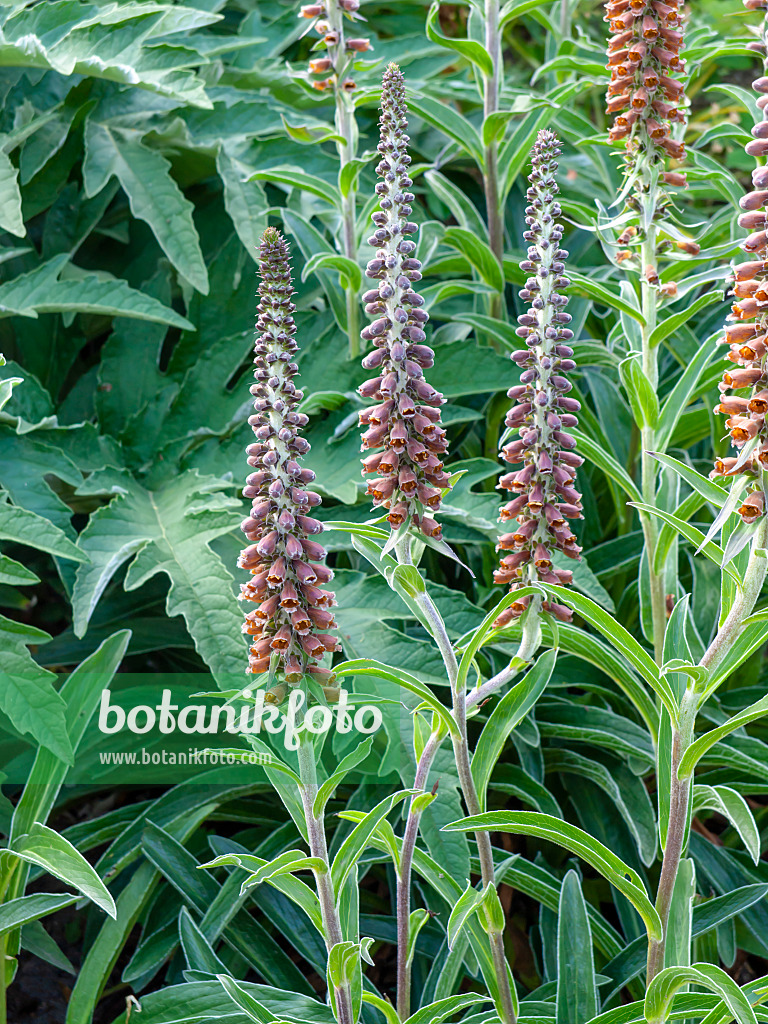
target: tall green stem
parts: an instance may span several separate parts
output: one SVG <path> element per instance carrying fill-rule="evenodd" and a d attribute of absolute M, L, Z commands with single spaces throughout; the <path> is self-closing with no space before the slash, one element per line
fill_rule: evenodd
<path fill-rule="evenodd" d="M 484 171 L 483 175 L 490 248 L 503 268 L 504 218 L 500 202 L 498 172 L 498 142 L 492 139 L 484 150 Z M 484 77 L 484 118 L 498 111 L 502 69 L 502 57 L 499 0 L 485 0 L 485 46 L 491 58 L 492 73 Z M 493 318 L 501 318 L 503 309 L 503 294 L 498 294 L 491 297 L 489 313 Z"/>
<path fill-rule="evenodd" d="M 427 593 L 417 593 L 416 599 L 430 624 L 431 630 L 442 656 L 451 690 L 453 715 L 458 727 L 458 736 L 452 736 L 454 754 L 460 783 L 468 813 L 474 816 L 482 811 L 471 770 L 467 729 L 467 696 L 465 687 L 459 684 L 459 668 L 455 653 L 440 613 Z M 503 941 L 503 934 L 492 929 L 489 934 L 494 970 L 499 996 L 498 1009 L 502 1024 L 516 1024 L 516 1016 Z M 480 863 L 483 887 L 495 881 L 492 847 L 488 831 L 477 831 L 475 835 Z M 396 553 L 400 564 L 413 564 L 408 535 L 397 544 Z M 404 925 L 398 904 L 399 930 L 403 929 Z M 403 913 L 407 897 L 403 894 Z"/>
<path fill-rule="evenodd" d="M 657 322 L 658 288 L 650 284 L 645 274 L 645 269 L 656 265 L 656 250 L 658 229 L 652 222 L 647 228 L 642 248 L 641 267 L 642 310 L 645 321 L 642 330 L 642 369 L 654 392 L 658 390 L 658 349 L 651 345 L 651 338 Z M 658 540 L 658 530 L 656 518 L 644 512 L 641 516 L 649 574 L 654 649 L 656 664 L 662 664 L 664 635 L 666 626 L 666 599 L 664 574 L 656 572 L 654 568 L 655 553 Z M 656 499 L 657 463 L 650 453 L 656 449 L 654 425 L 650 424 L 642 427 L 641 488 L 644 503 L 655 507 Z M 651 197 L 651 204 L 655 206 L 655 197 Z"/>
<path fill-rule="evenodd" d="M 697 707 L 697 698 L 693 690 L 688 690 L 681 701 L 679 725 L 673 729 L 671 753 L 670 802 L 665 847 L 655 905 L 662 923 L 661 939 L 649 941 L 647 964 L 647 985 L 664 968 L 666 942 L 672 898 L 681 857 L 687 843 L 689 822 L 690 779 L 679 780 L 678 769 L 683 755 L 692 741 Z"/>
<path fill-rule="evenodd" d="M 315 816 L 314 803 L 318 788 L 314 746 L 304 730 L 297 752 L 301 779 L 301 795 L 307 828 L 309 846 L 312 857 L 321 861 L 326 867 L 322 870 L 315 870 L 314 873 L 321 910 L 327 951 L 344 940 L 331 879 L 330 866 L 323 819 Z M 351 993 L 348 986 L 338 986 L 334 993 L 338 1010 L 339 1024 L 355 1024 L 352 1008 Z"/>
<path fill-rule="evenodd" d="M 397 916 L 397 1012 L 402 1022 L 410 1016 L 411 974 L 408 954 L 409 950 L 410 918 L 410 892 L 413 860 L 422 812 L 416 809 L 415 801 L 425 788 L 432 764 L 442 739 L 442 733 L 432 733 L 423 750 L 418 762 L 413 785 L 416 792 L 412 798 L 402 842 L 396 892 Z"/>
<path fill-rule="evenodd" d="M 647 969 L 647 985 L 664 968 L 665 946 L 672 897 L 682 854 L 688 839 L 691 787 L 691 778 L 678 778 L 680 761 L 693 739 L 697 712 L 706 696 L 688 689 L 681 701 L 678 727 L 673 729 L 671 763 L 670 813 L 656 903 L 663 929 L 661 940 L 649 942 Z M 765 550 L 768 545 L 768 518 L 763 517 L 753 539 L 751 556 L 744 576 L 743 585 L 730 610 L 699 664 L 708 669 L 712 677 L 742 630 L 744 621 L 751 613 L 759 597 L 768 572 L 768 560 Z"/>
<path fill-rule="evenodd" d="M 7 953 L 6 946 L 6 936 L 0 937 L 0 1024 L 7 1024 L 6 974 L 7 976 L 6 957 Z"/>
<path fill-rule="evenodd" d="M 352 95 L 344 89 L 344 80 L 353 63 L 353 56 L 345 50 L 344 14 L 336 0 L 329 0 L 327 7 L 328 26 L 337 36 L 335 67 L 335 123 L 336 131 L 343 141 L 336 142 L 341 174 L 348 164 L 357 157 L 358 132 Z M 342 197 L 342 236 L 343 254 L 357 264 L 358 249 L 356 211 L 356 189 L 354 183 L 350 183 L 347 194 Z M 360 353 L 359 295 L 350 284 L 345 290 L 346 317 L 350 359 L 356 359 Z"/>

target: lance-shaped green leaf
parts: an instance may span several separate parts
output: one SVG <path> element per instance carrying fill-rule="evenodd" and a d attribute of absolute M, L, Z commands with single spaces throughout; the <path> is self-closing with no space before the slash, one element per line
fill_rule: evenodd
<path fill-rule="evenodd" d="M 485 810 L 488 784 L 492 772 L 509 734 L 527 715 L 547 686 L 557 659 L 557 650 L 551 650 L 544 653 L 523 679 L 508 691 L 494 709 L 484 727 L 472 758 L 471 767 L 481 810 Z"/>
<path fill-rule="evenodd" d="M 678 519 L 674 515 L 656 507 L 639 502 L 631 502 L 630 504 L 641 512 L 654 516 L 662 520 L 674 529 L 728 575 L 740 587 L 741 581 L 737 573 L 726 564 L 723 549 L 713 541 L 707 539 L 703 533 L 688 522 Z"/>
<path fill-rule="evenodd" d="M 692 814 L 696 815 L 701 809 L 713 810 L 725 817 L 737 831 L 756 865 L 760 859 L 760 835 L 753 815 L 744 797 L 731 787 L 726 786 L 694 785 Z"/>
<path fill-rule="evenodd" d="M 645 319 L 641 310 L 631 303 L 627 301 L 617 292 L 593 278 L 569 271 L 569 290 L 576 294 L 581 295 L 600 305 L 605 305 L 623 312 L 641 324 L 645 324 Z"/>
<path fill-rule="evenodd" d="M 220 961 L 213 948 L 194 920 L 186 907 L 182 907 L 178 921 L 178 932 L 180 942 L 189 970 L 199 970 L 211 974 L 215 974 L 226 971 L 224 964 Z"/>
<path fill-rule="evenodd" d="M 445 232 L 442 239 L 444 243 L 458 250 L 478 272 L 484 282 L 499 292 L 503 291 L 504 285 L 503 271 L 496 257 L 493 253 L 488 244 L 471 232 L 459 227 L 449 227 Z"/>
<path fill-rule="evenodd" d="M 66 883 L 74 887 L 112 917 L 116 918 L 116 909 L 113 899 L 96 871 L 67 839 L 36 821 L 26 834 L 16 837 L 6 851 L 6 857 L 16 857 L 28 863 L 38 866 Z"/>
<path fill-rule="evenodd" d="M 557 623 L 557 642 L 562 651 L 575 656 L 597 667 L 613 679 L 635 707 L 646 725 L 651 736 L 656 740 L 658 725 L 658 712 L 654 701 L 621 655 L 605 641 L 571 624 Z M 522 625 L 517 619 L 495 638 L 508 635 L 518 640 L 522 633 Z M 555 646 L 555 636 L 551 626 L 544 622 L 542 629 L 545 644 Z"/>
<path fill-rule="evenodd" d="M 693 938 L 703 935 L 751 907 L 768 895 L 768 883 L 743 886 L 723 896 L 719 896 L 693 907 L 691 934 Z M 601 993 L 605 1002 L 645 969 L 647 957 L 647 941 L 645 936 L 640 936 L 629 944 L 601 968 L 601 972 L 611 979 L 612 984 Z"/>
<path fill-rule="evenodd" d="M 545 751 L 545 764 L 548 772 L 571 773 L 588 779 L 607 793 L 624 820 L 636 843 L 641 860 L 647 867 L 656 859 L 657 845 L 656 820 L 651 802 L 641 778 L 635 778 L 624 765 L 609 767 L 596 760 L 586 757 L 578 751 L 561 747 L 554 747 Z"/>
<path fill-rule="evenodd" d="M 274 1014 L 248 992 L 236 981 L 228 975 L 218 974 L 217 978 L 226 993 L 237 1007 L 243 1011 L 249 1020 L 254 1021 L 258 1024 L 281 1024 L 276 1019 Z"/>
<path fill-rule="evenodd" d="M 254 874 L 250 876 L 248 880 L 249 884 L 255 886 L 270 880 L 278 875 L 289 874 L 298 871 L 305 871 L 324 872 L 326 868 L 325 862 L 318 858 L 308 857 L 300 850 L 289 850 L 283 852 L 277 857 L 258 868 Z"/>
<path fill-rule="evenodd" d="M 473 232 L 484 241 L 488 241 L 488 229 L 474 205 L 461 189 L 438 170 L 428 170 L 424 176 L 430 186 L 437 196 L 451 211 L 462 228 Z"/>
<path fill-rule="evenodd" d="M 440 102 L 422 93 L 408 95 L 408 108 L 413 115 L 419 117 L 454 141 L 466 152 L 473 157 L 479 166 L 483 166 L 483 151 L 480 136 L 473 124 L 459 113 L 454 107 Z"/>
<path fill-rule="evenodd" d="M 687 365 L 662 405 L 658 421 L 655 425 L 655 444 L 663 453 L 669 444 L 679 420 L 697 389 L 699 382 L 713 357 L 715 346 L 702 344 Z"/>
<path fill-rule="evenodd" d="M 660 938 L 662 933 L 661 921 L 655 908 L 649 899 L 642 880 L 635 870 L 631 868 L 600 842 L 581 829 L 557 818 L 536 812 L 519 812 L 497 811 L 471 816 L 445 826 L 447 831 L 504 831 L 522 835 L 529 835 L 548 840 L 574 853 L 590 864 L 631 902 L 643 920 L 650 938 Z"/>
<path fill-rule="evenodd" d="M 576 438 L 579 453 L 588 461 L 595 465 L 604 473 L 622 488 L 631 499 L 638 502 L 642 502 L 642 495 L 626 471 L 615 458 L 599 445 L 581 431 L 571 430 L 572 435 Z"/>
<path fill-rule="evenodd" d="M 0 317 L 17 316 L 35 318 L 44 313 L 92 313 L 107 316 L 118 316 L 164 324 L 184 329 L 194 329 L 193 325 L 184 317 L 146 293 L 130 287 L 125 281 L 82 271 L 69 265 L 67 254 L 60 254 L 30 271 L 0 285 Z"/>
<path fill-rule="evenodd" d="M 678 770 L 678 777 L 683 780 L 691 777 L 698 762 L 716 743 L 737 729 L 768 714 L 768 695 L 751 705 L 743 711 L 729 719 L 721 725 L 709 731 L 692 743 L 683 754 Z"/>
<path fill-rule="evenodd" d="M 361 856 L 378 826 L 395 805 L 404 799 L 412 791 L 402 790 L 386 797 L 364 816 L 342 843 L 331 865 L 331 876 L 335 894 L 338 896 L 349 874 Z"/>
<path fill-rule="evenodd" d="M 340 254 L 324 253 L 317 253 L 304 264 L 300 279 L 305 282 L 309 275 L 319 269 L 333 269 L 339 272 L 342 287 L 350 287 L 358 292 L 362 286 L 362 271 L 356 262 Z"/>
<path fill-rule="evenodd" d="M 275 874 L 265 879 L 268 883 L 301 908 L 319 933 L 323 934 L 322 915 L 318 898 L 306 883 L 289 874 Z M 253 873 L 246 878 L 241 887 L 241 895 L 253 886 L 251 880 L 268 863 L 266 859 L 251 854 L 228 853 L 221 855 L 206 863 L 199 865 L 200 870 L 222 866 L 236 866 Z"/>
<path fill-rule="evenodd" d="M 170 173 L 171 164 L 160 152 L 143 144 L 139 132 L 118 129 L 89 119 L 85 134 L 86 155 L 83 165 L 83 172 L 86 195 L 95 196 L 115 175 L 128 198 L 132 214 L 148 224 L 160 246 L 179 273 L 195 288 L 203 294 L 208 294 L 208 276 L 192 214 L 193 205 L 184 195 Z"/>
<path fill-rule="evenodd" d="M 253 172 L 247 181 L 267 181 L 272 183 L 285 185 L 308 192 L 332 205 L 337 204 L 336 191 L 335 187 L 321 178 L 307 173 L 299 168 L 289 167 L 274 167 L 267 170 Z"/>
<path fill-rule="evenodd" d="M 449 711 L 426 685 L 409 673 L 391 667 L 370 659 L 359 659 L 342 663 L 334 668 L 335 674 L 341 678 L 348 676 L 377 676 L 394 682 L 419 697 L 438 716 L 449 732 L 458 736 L 458 726 Z"/>
<path fill-rule="evenodd" d="M 453 950 L 454 946 L 470 916 L 476 913 L 483 904 L 486 890 L 479 890 L 469 882 L 467 887 L 452 908 L 447 927 L 447 941 L 449 950 Z"/>
<path fill-rule="evenodd" d="M 712 503 L 719 509 L 723 507 L 728 496 L 728 491 L 716 482 L 704 476 L 691 466 L 677 459 L 662 452 L 648 452 L 658 461 L 670 468 L 696 491 L 707 501 Z"/>
<path fill-rule="evenodd" d="M 701 310 L 715 302 L 722 302 L 724 295 L 723 291 L 711 290 L 700 296 L 683 311 L 673 314 L 662 321 L 657 325 L 652 333 L 650 340 L 651 347 L 655 347 L 678 330 L 682 326 L 690 321 Z"/>
<path fill-rule="evenodd" d="M 439 30 L 439 16 L 440 6 L 439 2 L 433 2 L 428 14 L 425 29 L 426 35 L 430 41 L 444 47 L 451 49 L 472 63 L 487 77 L 491 77 L 494 73 L 493 62 L 490 55 L 483 45 L 475 41 L 445 36 Z"/>
<path fill-rule="evenodd" d="M 682 988 L 690 984 L 699 985 L 721 997 L 737 1024 L 757 1024 L 757 1018 L 748 998 L 734 980 L 719 967 L 711 964 L 699 963 L 689 967 L 669 967 L 661 971 L 652 981 L 647 991 L 644 1006 L 644 1015 L 648 1024 L 663 1024 L 667 1020 L 674 996 Z"/>
<path fill-rule="evenodd" d="M 234 501 L 217 493 L 227 483 L 210 477 L 199 477 L 196 471 L 188 471 L 174 477 L 157 490 L 151 492 L 125 476 L 121 485 L 126 490 L 93 514 L 78 543 L 91 562 L 78 572 L 72 598 L 76 634 L 83 636 L 97 602 L 119 567 L 133 557 L 124 581 L 126 590 L 135 589 L 162 571 L 172 580 L 166 601 L 168 615 L 182 614 L 198 651 L 219 681 L 242 674 L 245 650 L 240 637 L 241 614 L 232 589 L 232 577 L 217 554 L 209 546 L 211 540 L 231 531 L 239 518 Z"/>
<path fill-rule="evenodd" d="M 545 589 L 557 596 L 562 603 L 570 607 L 605 636 L 609 643 L 625 657 L 649 684 L 661 699 L 670 714 L 672 721 L 676 721 L 678 712 L 675 696 L 666 678 L 661 676 L 658 668 L 649 655 L 623 626 L 613 617 L 590 599 L 567 588 L 554 585 L 546 584 Z"/>
<path fill-rule="evenodd" d="M 319 787 L 313 803 L 313 812 L 316 817 L 322 817 L 327 802 L 335 790 L 355 767 L 364 761 L 370 752 L 373 742 L 373 736 L 368 736 L 357 747 L 344 757 L 328 780 Z"/>
<path fill-rule="evenodd" d="M 486 616 L 478 627 L 470 636 L 468 641 L 464 647 L 459 665 L 456 686 L 457 692 L 463 692 L 466 686 L 470 668 L 474 658 L 493 629 L 493 624 L 498 617 L 517 597 L 532 594 L 541 595 L 541 590 L 537 587 L 519 588 L 514 594 L 506 594 Z"/>
<path fill-rule="evenodd" d="M 622 384 L 629 400 L 635 422 L 640 428 L 657 424 L 659 416 L 659 404 L 656 392 L 642 368 L 640 357 L 638 353 L 633 353 L 619 364 L 619 373 Z"/>
<path fill-rule="evenodd" d="M 464 993 L 443 998 L 421 1008 L 407 1018 L 404 1024 L 439 1024 L 458 1013 L 464 1009 L 480 1002 L 487 1001 L 487 997 L 479 993 Z"/>
<path fill-rule="evenodd" d="M 79 897 L 65 894 L 36 893 L 8 901 L 0 906 L 0 936 L 57 911 L 76 902 Z"/>
<path fill-rule="evenodd" d="M 267 225 L 269 204 L 263 187 L 260 182 L 246 181 L 249 169 L 227 150 L 226 145 L 222 144 L 217 152 L 216 167 L 223 186 L 223 197 L 226 210 L 244 247 L 254 261 L 258 260 L 260 237 Z"/>
<path fill-rule="evenodd" d="M 587 909 L 578 875 L 575 870 L 570 869 L 563 880 L 558 911 L 557 958 L 556 1024 L 584 1024 L 596 1016 L 599 1004 L 597 995 L 592 938 Z"/>

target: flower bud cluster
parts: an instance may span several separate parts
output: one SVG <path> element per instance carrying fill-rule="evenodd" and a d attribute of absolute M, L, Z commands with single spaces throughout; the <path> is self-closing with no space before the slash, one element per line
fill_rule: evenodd
<path fill-rule="evenodd" d="M 606 0 L 605 9 L 611 32 L 608 49 L 608 69 L 612 75 L 607 100 L 607 114 L 616 116 L 610 134 L 611 142 L 627 141 L 628 158 L 633 164 L 641 153 L 679 159 L 684 156 L 684 144 L 671 137 L 671 123 L 686 121 L 680 106 L 685 104 L 684 84 L 675 77 L 685 69 L 679 53 L 683 44 L 682 21 L 682 0 Z M 670 185 L 682 184 L 679 173 L 664 177 Z"/>
<path fill-rule="evenodd" d="M 722 396 L 714 411 L 727 416 L 726 424 L 734 447 L 740 452 L 737 456 L 718 459 L 711 475 L 728 477 L 741 473 L 758 475 L 761 470 L 768 470 L 768 425 L 765 420 L 768 409 L 768 167 L 760 166 L 752 172 L 753 189 L 740 200 L 739 226 L 749 233 L 741 246 L 747 258 L 735 267 L 734 300 L 721 342 L 729 347 L 727 357 L 733 365 L 725 372 L 719 387 Z M 755 488 L 747 497 L 738 511 L 746 523 L 751 523 L 765 514 L 764 490 Z M 752 130 L 753 140 L 746 145 L 746 152 L 752 156 L 768 155 L 768 119 L 760 122 Z M 757 105 L 764 112 L 768 106 L 768 74 L 752 83 L 759 96 Z M 745 6 L 751 10 L 768 8 L 767 0 L 745 0 Z M 763 45 L 768 31 L 768 15 L 763 34 Z"/>
<path fill-rule="evenodd" d="M 323 55 L 310 59 L 309 66 L 313 87 L 318 90 L 338 89 L 349 94 L 356 88 L 356 84 L 349 74 L 357 54 L 371 50 L 370 41 L 364 38 L 346 38 L 344 29 L 345 19 L 362 20 L 358 12 L 361 0 L 324 0 L 320 2 L 301 6 L 300 16 L 314 21 L 314 29 L 321 38 L 315 46 Z"/>
<path fill-rule="evenodd" d="M 389 509 L 387 519 L 393 529 L 409 521 L 426 535 L 439 539 L 442 529 L 430 513 L 439 509 L 442 493 L 451 479 L 442 466 L 447 446 L 438 411 L 444 397 L 426 382 L 423 371 L 434 365 L 434 352 L 426 345 L 424 300 L 412 287 L 421 279 L 420 262 L 415 257 L 415 243 L 408 238 L 418 229 L 409 219 L 414 197 L 408 190 L 413 183 L 408 174 L 409 162 L 404 79 L 397 65 L 390 64 L 383 76 L 381 111 L 377 193 L 381 209 L 373 214 L 374 231 L 368 242 L 377 249 L 375 258 L 368 263 L 366 275 L 379 283 L 363 296 L 366 312 L 375 319 L 360 334 L 373 347 L 363 360 L 363 367 L 378 374 L 359 387 L 359 394 L 378 403 L 360 414 L 360 423 L 368 428 L 362 435 L 362 450 L 374 452 L 363 459 L 363 475 L 376 474 L 367 487 L 375 505 Z"/>
<path fill-rule="evenodd" d="M 320 496 L 307 488 L 316 475 L 300 462 L 311 446 L 300 434 L 309 419 L 296 409 L 304 394 L 296 388 L 293 379 L 297 374 L 293 292 L 287 243 L 275 228 L 266 228 L 260 245 L 260 301 L 258 312 L 253 393 L 255 414 L 248 418 L 256 439 L 246 450 L 252 471 L 242 492 L 252 502 L 252 511 L 241 527 L 249 543 L 239 556 L 238 567 L 251 571 L 251 580 L 241 586 L 241 598 L 258 606 L 246 614 L 242 632 L 252 638 L 248 671 L 257 674 L 268 671 L 274 654 L 286 682 L 297 684 L 306 671 L 323 678 L 330 673 L 314 664 L 328 652 L 340 649 L 337 638 L 328 632 L 336 627 L 332 614 L 333 594 L 320 588 L 333 577 L 324 562 L 326 551 L 314 538 L 323 531 L 322 523 L 310 516 L 311 509 L 320 504 Z"/>
<path fill-rule="evenodd" d="M 564 276 L 567 251 L 560 247 L 563 234 L 556 176 L 559 140 L 551 130 L 541 131 L 533 148 L 526 214 L 528 257 L 519 266 L 530 276 L 519 296 L 529 305 L 527 311 L 519 316 L 517 332 L 527 346 L 510 357 L 522 369 L 520 384 L 507 391 L 514 403 L 506 418 L 507 428 L 520 436 L 501 449 L 505 462 L 523 467 L 502 476 L 498 488 L 512 492 L 516 497 L 501 508 L 500 521 L 515 525 L 512 531 L 500 537 L 498 548 L 505 553 L 493 581 L 516 589 L 536 581 L 564 585 L 572 582 L 572 572 L 552 566 L 555 549 L 578 561 L 581 551 L 567 521 L 582 517 L 581 495 L 574 488 L 576 469 L 584 460 L 575 453 L 576 442 L 566 429 L 577 424 L 578 401 L 567 395 L 572 386 L 565 375 L 575 367 L 569 324 L 572 318 L 565 310 L 568 300 L 562 293 L 570 281 Z M 523 596 L 502 614 L 495 625 L 502 626 L 525 611 L 531 597 Z M 572 618 L 571 609 L 547 600 L 542 608 L 565 622 Z"/>

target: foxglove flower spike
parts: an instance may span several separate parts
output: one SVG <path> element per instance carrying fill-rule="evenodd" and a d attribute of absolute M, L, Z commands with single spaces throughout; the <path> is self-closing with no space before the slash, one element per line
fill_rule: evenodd
<path fill-rule="evenodd" d="M 553 566 L 555 549 L 576 560 L 581 553 L 567 520 L 582 517 L 581 496 L 574 488 L 576 469 L 583 461 L 575 452 L 575 441 L 567 431 L 575 425 L 579 402 L 567 395 L 571 387 L 566 375 L 574 366 L 569 314 L 564 311 L 568 300 L 563 294 L 569 283 L 565 273 L 566 250 L 560 248 L 563 234 L 556 176 L 559 141 L 553 131 L 541 131 L 533 148 L 524 237 L 529 243 L 528 258 L 519 265 L 530 276 L 519 296 L 530 306 L 518 319 L 517 335 L 524 340 L 527 347 L 513 353 L 511 358 L 522 371 L 520 383 L 507 392 L 514 404 L 506 416 L 506 426 L 520 436 L 503 447 L 501 456 L 510 464 L 523 467 L 503 475 L 498 486 L 516 496 L 501 508 L 500 521 L 514 525 L 512 531 L 500 537 L 498 547 L 505 553 L 493 581 L 516 589 L 538 581 L 562 585 L 571 583 L 572 572 Z M 523 613 L 531 600 L 526 595 L 513 603 L 494 624 L 499 628 Z M 570 621 L 573 612 L 558 603 L 545 601 L 542 608 L 563 621 Z"/>
<path fill-rule="evenodd" d="M 428 384 L 423 372 L 434 364 L 434 352 L 425 344 L 428 315 L 423 309 L 424 300 L 412 287 L 421 279 L 420 263 L 415 256 L 416 244 L 409 238 L 418 228 L 410 219 L 414 197 L 410 192 L 408 144 L 404 80 L 399 68 L 391 63 L 383 76 L 381 111 L 377 193 L 380 209 L 372 215 L 374 230 L 368 241 L 377 251 L 365 274 L 380 283 L 362 296 L 367 314 L 374 319 L 360 334 L 373 347 L 363 360 L 363 367 L 378 374 L 359 387 L 359 394 L 377 403 L 360 414 L 360 423 L 367 428 L 362 436 L 362 451 L 372 453 L 363 460 L 363 475 L 372 475 L 367 491 L 376 506 L 386 507 L 392 530 L 410 523 L 428 537 L 441 538 L 441 527 L 432 516 L 440 507 L 442 493 L 450 479 L 443 466 L 447 445 L 439 411 L 444 397 Z"/>
<path fill-rule="evenodd" d="M 311 516 L 311 509 L 320 504 L 320 496 L 307 488 L 316 475 L 300 463 L 310 446 L 300 434 L 309 418 L 296 410 L 304 394 L 293 384 L 297 372 L 293 292 L 287 243 L 275 228 L 266 228 L 260 245 L 260 301 L 258 312 L 253 393 L 255 414 L 249 418 L 256 439 L 246 450 L 252 471 L 242 492 L 252 500 L 252 511 L 241 527 L 249 543 L 240 556 L 238 566 L 251 572 L 251 580 L 241 586 L 241 598 L 258 606 L 246 614 L 243 630 L 252 640 L 247 671 L 257 674 L 268 671 L 273 658 L 278 662 L 278 674 L 289 684 L 297 684 L 307 671 L 326 682 L 330 674 L 316 663 L 328 652 L 340 649 L 337 638 L 330 633 L 336 626 L 329 608 L 334 604 L 333 594 L 321 588 L 333 575 L 324 563 L 325 551 L 314 538 L 323 531 L 322 524 Z"/>
<path fill-rule="evenodd" d="M 720 385 L 721 399 L 714 411 L 727 416 L 726 426 L 738 455 L 716 460 L 712 477 L 746 474 L 755 478 L 755 488 L 749 492 L 737 511 L 745 523 L 751 524 L 765 515 L 765 498 L 761 483 L 762 471 L 768 470 L 768 425 L 765 418 L 768 411 L 768 168 L 759 165 L 752 173 L 753 189 L 740 200 L 739 227 L 749 232 L 741 246 L 747 256 L 735 268 L 733 294 L 735 299 L 721 340 L 729 349 L 727 357 L 733 365 L 724 374 Z M 764 0 L 743 0 L 749 10 L 766 11 L 759 49 L 765 61 L 764 75 L 753 82 L 753 88 L 760 95 L 756 105 L 763 111 L 768 107 L 768 63 L 766 47 L 768 40 L 768 2 Z M 762 120 L 752 130 L 753 140 L 745 146 L 747 154 L 758 157 L 768 154 L 768 120 Z"/>

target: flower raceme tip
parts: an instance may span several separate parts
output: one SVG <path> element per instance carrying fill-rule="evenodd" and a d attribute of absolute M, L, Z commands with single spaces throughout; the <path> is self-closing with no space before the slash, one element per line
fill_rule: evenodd
<path fill-rule="evenodd" d="M 360 332 L 363 340 L 373 346 L 363 360 L 363 367 L 379 374 L 358 387 L 359 394 L 378 403 L 360 413 L 360 423 L 367 428 L 362 435 L 362 451 L 372 452 L 363 459 L 363 475 L 372 475 L 367 491 L 375 505 L 388 509 L 387 521 L 394 530 L 409 522 L 428 537 L 440 538 L 442 529 L 432 514 L 440 508 L 442 493 L 451 480 L 443 467 L 447 444 L 439 410 L 444 397 L 427 382 L 423 372 L 434 364 L 434 351 L 426 345 L 424 300 L 412 286 L 421 279 L 421 264 L 415 256 L 416 245 L 409 237 L 417 231 L 417 225 L 409 220 L 414 197 L 410 192 L 408 143 L 404 79 L 399 68 L 391 63 L 383 75 L 381 108 L 378 177 L 379 210 L 372 215 L 374 230 L 368 241 L 376 250 L 375 258 L 369 262 L 365 274 L 379 285 L 363 294 L 366 313 L 374 320 Z"/>
<path fill-rule="evenodd" d="M 541 131 L 533 148 L 524 237 L 529 244 L 527 259 L 519 265 L 530 276 L 520 294 L 529 309 L 518 317 L 517 334 L 527 346 L 510 356 L 522 371 L 519 384 L 507 391 L 514 404 L 506 416 L 506 427 L 520 436 L 502 448 L 503 460 L 523 467 L 503 475 L 498 486 L 517 495 L 500 509 L 501 522 L 516 524 L 513 531 L 500 536 L 498 547 L 505 553 L 493 578 L 497 584 L 509 584 L 512 590 L 534 582 L 570 584 L 572 572 L 553 567 L 553 550 L 559 550 L 572 559 L 580 559 L 580 551 L 567 520 L 582 517 L 581 495 L 574 488 L 576 469 L 584 461 L 574 452 L 576 441 L 566 430 L 577 424 L 578 401 L 568 396 L 571 386 L 565 375 L 574 368 L 570 315 L 564 310 L 568 300 L 563 294 L 569 283 L 565 273 L 566 250 L 560 247 L 563 236 L 556 173 L 561 152 L 558 137 L 550 130 Z M 531 597 L 521 597 L 498 618 L 496 625 L 501 627 L 524 612 Z M 571 610 L 554 602 L 544 602 L 543 608 L 564 621 L 571 621 Z"/>

